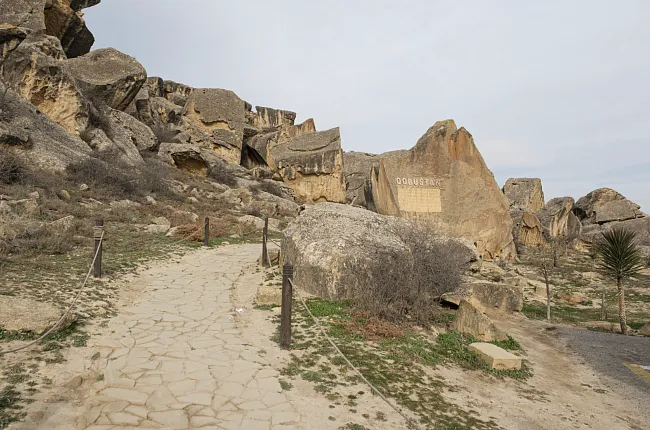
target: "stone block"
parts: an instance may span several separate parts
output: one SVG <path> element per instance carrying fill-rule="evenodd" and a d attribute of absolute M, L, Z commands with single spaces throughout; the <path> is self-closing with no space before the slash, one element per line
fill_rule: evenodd
<path fill-rule="evenodd" d="M 498 370 L 521 370 L 522 359 L 513 354 L 491 343 L 473 343 L 469 345 L 469 350 L 479 355 L 479 357 L 493 369 Z"/>

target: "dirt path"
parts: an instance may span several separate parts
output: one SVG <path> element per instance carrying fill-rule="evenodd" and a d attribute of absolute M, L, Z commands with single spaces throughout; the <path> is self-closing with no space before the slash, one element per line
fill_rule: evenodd
<path fill-rule="evenodd" d="M 34 413 L 33 408 L 27 421 L 11 429 L 88 430 L 123 430 L 135 428 L 194 429 L 334 429 L 345 423 L 343 414 L 330 411 L 327 400 L 312 389 L 284 391 L 279 382 L 280 371 L 288 360 L 288 353 L 269 340 L 275 329 L 272 324 L 264 329 L 238 320 L 244 315 L 251 316 L 252 295 L 264 276 L 251 265 L 259 257 L 260 245 L 239 245 L 192 252 L 174 262 L 156 265 L 131 279 L 128 297 L 132 302 L 102 328 L 103 336 L 93 336 L 86 351 L 68 362 L 67 368 L 84 369 L 84 386 L 75 389 L 60 387 L 60 398 L 55 394 L 43 403 L 44 410 Z M 239 285 L 246 298 L 244 313 L 235 312 L 235 285 Z M 391 420 L 385 428 L 402 428 L 401 424 Z M 386 407 L 377 400 L 377 409 Z"/>

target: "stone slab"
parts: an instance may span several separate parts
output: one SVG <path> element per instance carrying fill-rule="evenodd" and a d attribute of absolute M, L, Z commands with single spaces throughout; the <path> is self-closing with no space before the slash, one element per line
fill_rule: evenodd
<path fill-rule="evenodd" d="M 469 345 L 469 351 L 478 354 L 482 361 L 486 362 L 492 369 L 499 370 L 521 370 L 522 361 L 521 358 L 491 343 L 483 343 L 479 342 L 477 343 L 473 343 Z"/>

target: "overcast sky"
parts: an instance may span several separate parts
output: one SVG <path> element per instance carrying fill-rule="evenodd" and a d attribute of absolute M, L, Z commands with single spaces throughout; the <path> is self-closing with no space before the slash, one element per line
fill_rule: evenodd
<path fill-rule="evenodd" d="M 94 48 L 113 47 L 137 58 L 152 76 L 160 76 L 196 87 L 229 88 L 251 104 L 296 111 L 300 120 L 314 117 L 318 130 L 341 126 L 343 149 L 376 153 L 412 147 L 435 121 L 450 118 L 469 130 L 501 187 L 508 177 L 541 177 L 547 199 L 568 195 L 577 198 L 598 187 L 611 186 L 650 212 L 650 0 L 491 1 L 277 0 L 102 0 L 102 4 L 86 10 L 86 20 L 97 41 Z"/>

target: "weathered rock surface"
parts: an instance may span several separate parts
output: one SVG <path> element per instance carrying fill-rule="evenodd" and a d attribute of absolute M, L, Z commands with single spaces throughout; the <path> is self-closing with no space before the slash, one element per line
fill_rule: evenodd
<path fill-rule="evenodd" d="M 0 23 L 0 58 L 3 60 L 8 57 L 10 53 L 18 47 L 27 36 L 27 30 L 7 23 Z"/>
<path fill-rule="evenodd" d="M 302 135 L 307 134 L 315 133 L 316 129 L 313 119 L 309 119 L 301 124 L 297 125 L 290 124 L 285 114 L 286 111 L 276 111 L 276 117 L 274 121 L 268 121 L 268 125 L 277 124 L 275 128 L 267 129 L 261 131 L 251 126 L 256 120 L 256 116 L 247 118 L 250 126 L 247 128 L 248 136 L 245 136 L 244 146 L 242 150 L 242 165 L 248 168 L 261 167 L 268 167 L 269 152 L 272 147 L 278 144 Z M 282 115 L 282 121 L 277 117 Z M 250 115 L 256 115 L 258 114 L 247 113 Z"/>
<path fill-rule="evenodd" d="M 88 99 L 95 101 L 99 101 L 114 109 L 125 110 L 137 95 L 147 78 L 147 73 L 143 66 L 133 58 L 112 48 L 94 50 L 83 56 L 68 60 L 66 66 L 75 79 L 78 87 Z"/>
<path fill-rule="evenodd" d="M 523 307 L 523 288 L 519 286 L 498 283 L 480 282 L 472 283 L 465 287 L 464 290 L 456 293 L 447 293 L 442 296 L 442 301 L 454 304 L 458 306 L 464 299 L 478 309 L 485 312 L 490 311 L 495 311 L 507 313 L 516 312 L 520 312 Z"/>
<path fill-rule="evenodd" d="M 493 344 L 487 343 L 473 343 L 469 345 L 468 350 L 477 354 L 491 369 L 500 370 L 521 370 L 522 361 L 521 358 Z"/>
<path fill-rule="evenodd" d="M 519 207 L 511 207 L 509 212 L 513 223 L 513 237 L 518 248 L 519 247 L 536 247 L 541 245 L 545 242 L 541 223 L 537 216 L 532 212 L 530 210 Z"/>
<path fill-rule="evenodd" d="M 537 178 L 509 178 L 503 188 L 504 193 L 509 202 L 510 207 L 518 207 L 528 209 L 533 212 L 536 212 L 544 207 L 545 203 L 541 179 Z"/>
<path fill-rule="evenodd" d="M 493 310 L 510 313 L 511 312 L 520 312 L 523 307 L 523 288 L 521 287 L 496 283 L 490 283 L 483 282 L 479 283 L 474 283 L 469 286 L 470 296 L 469 301 L 484 311 Z"/>
<path fill-rule="evenodd" d="M 88 103 L 77 87 L 75 79 L 65 66 L 65 56 L 58 39 L 50 36 L 31 34 L 23 40 L 3 62 L 3 81 L 51 119 L 59 124 L 69 132 L 78 135 L 85 130 L 88 120 Z"/>
<path fill-rule="evenodd" d="M 95 40 L 93 35 L 88 29 L 80 11 L 84 8 L 96 5 L 100 1 L 91 1 L 49 0 L 45 2 L 45 9 L 44 14 L 46 30 L 47 34 L 57 37 L 60 40 L 68 58 L 74 58 L 85 54 L 89 52 Z"/>
<path fill-rule="evenodd" d="M 559 197 L 551 200 L 536 214 L 541 224 L 543 233 L 546 240 L 561 240 L 570 243 L 580 236 L 582 229 L 582 225 L 572 211 L 574 206 L 574 199 L 570 197 Z"/>
<path fill-rule="evenodd" d="M 457 129 L 452 119 L 435 123 L 411 150 L 383 156 L 371 175 L 373 200 L 379 213 L 426 222 L 435 226 L 446 234 L 471 240 L 486 259 L 511 259 L 517 255 L 512 235 L 512 221 L 508 212 L 508 203 L 475 145 L 471 134 L 463 128 Z"/>
<path fill-rule="evenodd" d="M 98 4 L 99 0 L 3 0 L 0 4 L 0 21 L 58 38 L 68 58 L 79 56 L 89 52 L 94 42 L 94 38 L 92 34 L 87 28 L 80 12 L 83 9 Z"/>
<path fill-rule="evenodd" d="M 584 225 L 595 224 L 601 224 L 647 217 L 640 209 L 640 206 L 629 200 L 615 190 L 608 188 L 600 188 L 589 193 L 585 196 L 580 198 L 575 205 L 574 212 Z"/>
<path fill-rule="evenodd" d="M 305 134 L 278 144 L 270 148 L 267 162 L 272 169 L 280 174 L 285 183 L 294 190 L 294 197 L 299 201 L 307 203 L 324 202 L 331 202 L 344 203 L 346 199 L 341 142 L 339 129 L 335 128 L 327 131 Z"/>
<path fill-rule="evenodd" d="M 234 164 L 240 163 L 245 117 L 245 104 L 233 91 L 220 89 L 196 89 L 191 93 L 183 112 L 184 125 L 183 130 L 186 135 L 180 142 L 194 143 L 212 150 L 216 154 L 225 160 Z"/>
<path fill-rule="evenodd" d="M 487 315 L 468 301 L 462 300 L 451 327 L 452 329 L 461 333 L 469 334 L 479 340 L 488 342 L 493 341 L 501 341 L 509 339 L 507 334 L 501 330 L 497 328 Z"/>
<path fill-rule="evenodd" d="M 45 169 L 62 171 L 70 163 L 81 161 L 88 157 L 91 151 L 87 144 L 78 137 L 69 133 L 61 126 L 47 117 L 21 96 L 10 90 L 5 92 L 0 84 L 1 112 L 0 117 L 0 143 L 8 145 L 19 154 L 29 161 L 32 166 Z"/>
<path fill-rule="evenodd" d="M 204 157 L 202 149 L 196 145 L 186 144 L 162 143 L 160 144 L 158 154 L 167 162 L 177 167 L 186 171 L 204 176 L 206 175 L 209 167 L 208 161 Z"/>
<path fill-rule="evenodd" d="M 64 313 L 49 303 L 35 301 L 31 299 L 0 295 L 0 328 L 9 331 L 31 332 L 37 334 L 43 333 L 51 328 L 56 324 Z M 57 330 L 62 330 L 69 326 L 75 318 L 72 313 L 57 328 Z"/>
<path fill-rule="evenodd" d="M 346 205 L 327 203 L 306 206 L 299 216 L 288 225 L 282 245 L 283 261 L 292 263 L 294 267 L 294 279 L 296 284 L 309 292 L 328 299 L 352 298 L 356 291 L 367 290 L 372 285 L 383 280 L 375 279 L 372 268 L 384 264 L 389 267 L 395 264 L 400 264 L 408 267 L 413 265 L 413 256 L 397 231 L 401 228 L 409 228 L 410 224 L 405 220 L 381 215 L 364 209 Z M 475 251 L 460 241 L 452 239 L 440 239 L 462 245 L 467 249 L 467 262 L 475 258 Z"/>
<path fill-rule="evenodd" d="M 374 211 L 375 209 L 372 197 L 370 174 L 373 166 L 378 166 L 381 155 L 372 154 L 357 152 L 343 152 L 343 162 L 346 181 L 346 190 L 347 202 L 354 205 L 362 206 Z"/>

